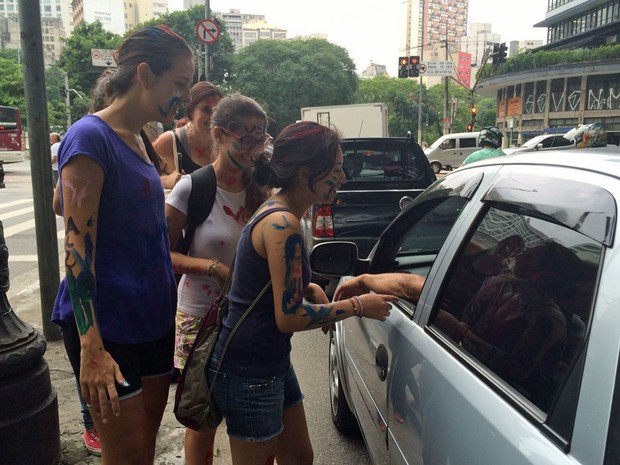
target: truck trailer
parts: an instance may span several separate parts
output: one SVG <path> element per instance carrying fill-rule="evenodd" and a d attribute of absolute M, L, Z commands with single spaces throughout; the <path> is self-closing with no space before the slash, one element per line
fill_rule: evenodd
<path fill-rule="evenodd" d="M 376 137 L 389 137 L 388 126 L 388 116 L 387 105 L 384 103 L 370 103 L 366 104 L 358 104 L 312 107 L 305 107 L 301 108 L 301 121 L 313 121 L 336 130 L 340 132 L 343 138 Z"/>

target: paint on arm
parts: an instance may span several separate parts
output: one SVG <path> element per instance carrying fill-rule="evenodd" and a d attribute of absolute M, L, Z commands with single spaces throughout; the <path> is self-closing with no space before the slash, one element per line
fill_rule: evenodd
<path fill-rule="evenodd" d="M 90 328 L 94 326 L 94 315 L 96 295 L 96 288 L 95 277 L 93 273 L 93 243 L 90 233 L 84 234 L 84 257 L 75 249 L 75 243 L 69 238 L 72 236 L 77 237 L 81 234 L 72 217 L 68 217 L 65 239 L 66 258 L 65 262 L 68 290 L 79 334 L 84 335 Z M 87 223 L 92 227 L 92 219 Z"/>

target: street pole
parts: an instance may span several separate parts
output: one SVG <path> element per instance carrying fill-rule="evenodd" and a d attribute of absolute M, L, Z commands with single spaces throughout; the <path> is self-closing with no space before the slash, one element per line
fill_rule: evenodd
<path fill-rule="evenodd" d="M 65 99 L 65 100 L 67 120 L 67 132 L 72 123 L 71 116 L 71 102 L 69 88 L 68 73 L 64 72 Z"/>
<path fill-rule="evenodd" d="M 204 47 L 205 50 L 204 55 L 205 58 L 204 63 L 204 71 L 205 81 L 209 81 L 210 69 L 210 59 L 209 46 L 205 42 Z M 210 19 L 210 0 L 205 0 L 205 19 Z"/>
<path fill-rule="evenodd" d="M 443 121 L 444 127 L 443 134 L 449 134 L 451 125 L 449 125 L 446 123 L 448 115 L 449 101 L 449 86 L 448 75 L 443 78 L 444 82 L 444 123 Z M 449 61 L 448 43 L 447 36 L 444 41 L 445 47 L 445 60 Z"/>
<path fill-rule="evenodd" d="M 58 327 L 51 322 L 51 314 L 60 280 L 58 244 L 56 234 L 56 219 L 52 207 L 53 186 L 49 137 L 49 127 L 45 81 L 40 10 L 39 0 L 19 0 L 19 19 L 21 34 L 21 46 L 23 53 L 23 73 L 29 140 L 31 173 L 33 192 L 35 225 L 37 249 L 43 334 L 49 340 L 59 340 L 61 336 Z"/>
<path fill-rule="evenodd" d="M 422 86 L 423 78 L 421 74 L 419 76 L 419 87 L 418 110 L 418 129 L 417 134 L 418 143 L 421 147 L 423 142 L 422 139 L 422 95 L 423 97 Z M 420 48 L 420 63 L 424 62 L 423 61 L 424 49 L 425 37 L 424 32 L 424 28 L 422 28 L 422 44 Z M 424 16 L 426 8 L 425 0 L 421 0 L 422 2 L 422 13 Z M 424 21 L 421 22 L 423 25 Z"/>

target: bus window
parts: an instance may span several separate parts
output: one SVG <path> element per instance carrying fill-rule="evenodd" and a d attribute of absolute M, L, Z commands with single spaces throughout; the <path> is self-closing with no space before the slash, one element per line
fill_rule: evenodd
<path fill-rule="evenodd" d="M 10 163 L 19 162 L 24 160 L 24 153 L 22 141 L 22 129 L 20 112 L 18 108 L 6 106 L 0 106 L 0 160 L 4 163 Z"/>

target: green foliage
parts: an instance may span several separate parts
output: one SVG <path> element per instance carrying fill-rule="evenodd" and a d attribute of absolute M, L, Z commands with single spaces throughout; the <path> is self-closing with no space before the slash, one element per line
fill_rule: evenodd
<path fill-rule="evenodd" d="M 26 110 L 23 77 L 21 64 L 17 64 L 17 56 L 13 58 L 8 58 L 0 57 L 0 68 L 2 71 L 2 77 L 0 80 L 0 104 L 4 105 L 15 106 L 19 108 L 22 115 L 22 120 L 25 125 L 26 121 Z M 15 50 L 11 51 L 15 54 Z"/>
<path fill-rule="evenodd" d="M 68 73 L 69 81 L 69 87 L 85 94 L 89 94 L 101 74 L 105 68 L 95 67 L 92 64 L 91 49 L 115 49 L 120 45 L 122 38 L 118 35 L 104 30 L 100 22 L 98 21 L 93 23 L 82 22 L 65 41 L 65 47 L 62 52 L 58 63 L 63 70 Z"/>
<path fill-rule="evenodd" d="M 196 36 L 196 24 L 204 18 L 204 6 L 198 5 L 190 9 L 172 12 L 140 25 L 139 28 L 160 24 L 164 24 L 184 38 L 195 51 L 196 81 L 204 74 L 204 46 Z M 216 17 L 211 18 L 220 25 L 220 36 L 217 42 L 209 46 L 209 52 L 212 64 L 208 80 L 222 87 L 227 87 L 227 77 L 230 73 L 233 59 L 234 49 L 233 43 L 225 28 L 225 23 Z"/>
<path fill-rule="evenodd" d="M 296 39 L 287 41 L 261 40 L 240 50 L 235 56 L 231 78 L 232 88 L 252 97 L 263 104 L 271 120 L 270 131 L 274 136 L 283 127 L 300 119 L 300 107 L 347 104 L 352 103 L 354 94 L 358 87 L 359 79 L 355 73 L 355 66 L 345 49 L 324 40 L 314 39 L 306 40 Z"/>
<path fill-rule="evenodd" d="M 48 118 L 50 127 L 58 128 L 62 128 L 62 132 L 66 130 L 67 120 L 65 101 L 60 92 L 61 87 L 64 87 L 64 73 L 60 67 L 56 65 L 51 65 L 45 72 L 46 93 L 48 102 Z"/>
<path fill-rule="evenodd" d="M 529 71 L 552 66 L 569 66 L 575 64 L 583 63 L 606 62 L 620 59 L 620 45 L 611 45 L 588 49 L 553 51 L 534 51 L 526 53 L 522 53 L 510 58 L 503 64 L 497 67 L 486 65 L 480 72 L 479 78 L 482 79 L 505 74 L 518 72 Z"/>

